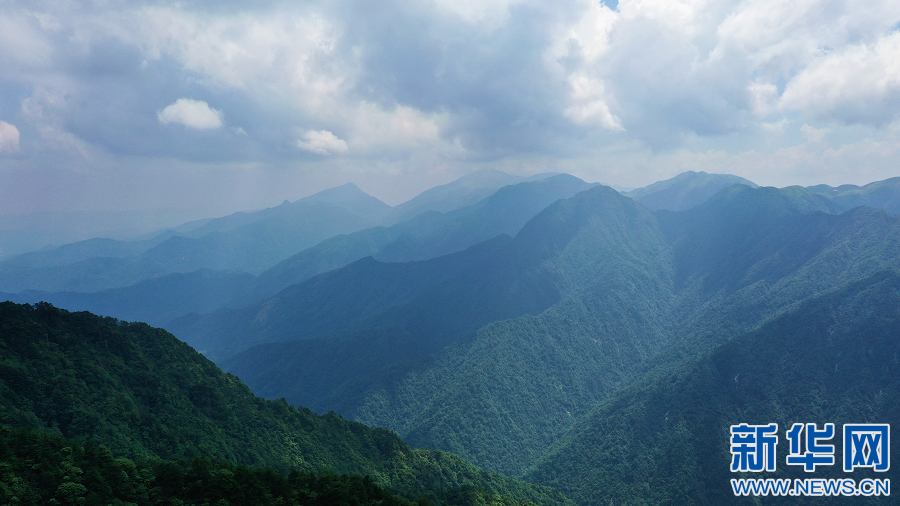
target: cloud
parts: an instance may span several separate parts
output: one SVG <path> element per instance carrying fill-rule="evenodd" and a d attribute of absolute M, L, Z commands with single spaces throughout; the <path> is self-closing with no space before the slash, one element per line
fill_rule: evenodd
<path fill-rule="evenodd" d="M 336 136 L 332 132 L 325 130 L 316 131 L 310 130 L 304 133 L 303 138 L 296 141 L 296 146 L 303 150 L 322 155 L 345 154 L 350 152 L 346 142 Z"/>
<path fill-rule="evenodd" d="M 186 98 L 181 98 L 157 113 L 158 121 L 163 124 L 177 123 L 193 129 L 201 130 L 216 129 L 222 126 L 223 113 L 219 110 L 213 109 L 205 102 Z"/>
<path fill-rule="evenodd" d="M 697 1 L 638 0 L 620 3 L 616 12 L 597 2 L 577 2 L 584 9 L 555 30 L 556 37 L 548 53 L 548 69 L 568 84 L 568 103 L 560 112 L 584 129 L 621 126 L 628 133 L 620 139 L 637 138 L 656 150 L 678 149 L 694 136 L 712 139 L 760 130 L 761 122 L 775 122 L 797 111 L 819 121 L 837 121 L 881 126 L 900 116 L 900 103 L 894 86 L 898 55 L 893 40 L 900 37 L 895 28 L 900 20 L 900 3 L 887 0 L 873 0 L 864 12 L 847 3 L 828 0 L 803 0 L 785 3 L 774 0 L 715 0 Z"/>
<path fill-rule="evenodd" d="M 435 4 L 439 9 L 457 16 L 466 23 L 475 24 L 486 24 L 491 29 L 495 29 L 508 19 L 508 12 L 510 8 L 523 2 L 520 0 L 435 0 Z"/>
<path fill-rule="evenodd" d="M 348 112 L 348 122 L 351 132 L 350 142 L 355 151 L 362 150 L 373 154 L 405 152 L 421 149 L 441 151 L 442 134 L 441 127 L 447 120 L 446 115 L 438 114 L 425 114 L 415 108 L 399 106 L 391 110 L 384 110 L 375 104 L 363 102 Z"/>
<path fill-rule="evenodd" d="M 859 142 L 859 149 L 841 151 L 849 179 L 854 178 L 852 155 L 870 160 L 873 172 L 900 163 L 900 154 L 875 150 L 891 144 L 882 132 L 900 126 L 900 1 L 869 0 L 864 7 L 836 0 L 622 0 L 614 10 L 597 0 L 436 0 L 427 2 L 343 0 L 261 2 L 242 9 L 209 0 L 138 2 L 41 2 L 10 0 L 0 3 L 0 113 L 27 133 L 27 156 L 3 157 L 3 164 L 51 165 L 71 157 L 85 173 L 100 159 L 116 167 L 146 159 L 148 174 L 173 160 L 212 168 L 250 165 L 307 176 L 311 181 L 340 183 L 335 166 L 346 180 L 401 173 L 425 188 L 425 173 L 460 175 L 475 168 L 498 167 L 512 172 L 573 171 L 585 178 L 634 186 L 673 175 L 672 153 L 696 153 L 697 170 L 728 173 L 734 160 L 746 160 L 743 174 L 753 180 L 753 152 L 763 160 L 806 159 Z M 187 135 L 173 124 L 207 131 L 203 136 Z"/>
<path fill-rule="evenodd" d="M 310 110 L 333 105 L 330 100 L 352 76 L 353 70 L 335 50 L 341 31 L 321 15 L 309 9 L 282 8 L 275 12 L 262 9 L 255 12 L 242 14 L 198 12 L 171 5 L 143 9 L 135 13 L 134 23 L 139 29 L 139 38 L 134 42 L 141 46 L 148 57 L 155 60 L 170 58 L 197 76 L 204 85 L 239 89 L 251 94 L 274 95 L 275 99 Z"/>
<path fill-rule="evenodd" d="M 834 120 L 849 124 L 857 123 L 880 126 L 900 118 L 900 32 L 894 32 L 870 44 L 855 44 L 838 51 L 829 51 L 816 58 L 790 81 L 781 98 L 780 107 L 785 110 L 798 110 L 813 118 L 821 120 Z"/>
<path fill-rule="evenodd" d="M 604 86 L 602 82 L 583 75 L 574 75 L 569 77 L 572 88 L 571 99 L 574 104 L 563 112 L 571 120 L 579 124 L 589 124 L 596 123 L 610 130 L 619 131 L 624 130 L 620 119 L 610 111 L 609 107 L 605 101 Z"/>
<path fill-rule="evenodd" d="M 20 133 L 18 129 L 13 125 L 3 121 L 0 121 L 0 153 L 18 151 L 19 147 Z"/>
<path fill-rule="evenodd" d="M 818 129 L 811 126 L 805 123 L 800 129 L 801 133 L 807 138 L 807 142 L 812 143 L 817 143 L 823 141 L 826 137 L 832 130 L 827 128 Z"/>

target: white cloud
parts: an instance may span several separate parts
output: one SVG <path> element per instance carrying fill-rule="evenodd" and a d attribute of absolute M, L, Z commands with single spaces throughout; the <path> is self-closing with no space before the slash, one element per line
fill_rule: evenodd
<path fill-rule="evenodd" d="M 828 52 L 815 59 L 788 84 L 781 98 L 780 107 L 786 110 L 798 110 L 818 119 L 829 119 L 848 123 L 858 123 L 876 125 L 884 124 L 900 118 L 900 31 L 880 38 L 873 44 L 857 44 L 846 47 L 841 50 Z"/>
<path fill-rule="evenodd" d="M 230 15 L 214 15 L 192 12 L 175 7 L 154 7 L 139 11 L 134 23 L 141 29 L 141 38 L 137 41 L 152 58 L 172 57 L 189 70 L 195 72 L 209 85 L 235 87 L 263 96 L 274 94 L 279 99 L 309 109 L 319 106 L 330 107 L 332 99 L 354 71 L 338 58 L 334 50 L 341 33 L 327 19 L 315 13 L 290 10 L 272 13 L 261 12 Z"/>
<path fill-rule="evenodd" d="M 776 112 L 778 99 L 778 89 L 774 84 L 754 81 L 748 85 L 748 90 L 750 97 L 750 107 L 752 112 L 759 118 L 764 118 Z"/>
<path fill-rule="evenodd" d="M 21 12 L 0 12 L 0 62 L 9 69 L 31 72 L 47 67 L 51 62 L 54 47 L 44 36 L 37 16 Z"/>
<path fill-rule="evenodd" d="M 807 124 L 803 124 L 800 129 L 801 133 L 807 138 L 807 142 L 812 143 L 816 143 L 820 142 L 826 138 L 827 134 L 828 134 L 833 130 L 826 128 L 819 129 L 812 127 Z"/>
<path fill-rule="evenodd" d="M 69 79 L 58 79 L 50 86 L 39 86 L 32 90 L 31 95 L 22 101 L 20 112 L 21 118 L 34 128 L 47 151 L 53 151 L 65 153 L 70 156 L 75 155 L 83 159 L 89 158 L 90 145 L 65 127 L 65 122 L 71 111 L 72 96 L 77 92 L 77 88 Z"/>
<path fill-rule="evenodd" d="M 610 51 L 609 34 L 621 16 L 599 2 L 582 2 L 584 11 L 575 24 L 561 31 L 544 54 L 545 64 L 550 72 L 558 75 L 568 83 L 568 106 L 562 111 L 564 116 L 579 125 L 599 125 L 607 129 L 618 131 L 623 130 L 620 118 L 611 112 L 608 103 L 609 97 L 605 90 L 603 57 Z"/>
<path fill-rule="evenodd" d="M 434 0 L 435 5 L 441 10 L 450 13 L 471 24 L 480 23 L 485 24 L 490 28 L 495 28 L 502 24 L 508 17 L 508 12 L 510 7 L 523 2 L 521 0 Z"/>
<path fill-rule="evenodd" d="M 19 149 L 20 133 L 18 129 L 14 125 L 0 120 L 0 153 L 17 151 Z"/>
<path fill-rule="evenodd" d="M 611 112 L 605 100 L 604 86 L 603 82 L 584 75 L 575 74 L 569 77 L 572 89 L 570 101 L 574 104 L 563 112 L 571 120 L 579 124 L 598 124 L 610 130 L 619 131 L 624 130 L 620 119 Z"/>
<path fill-rule="evenodd" d="M 185 98 L 181 98 L 157 113 L 158 121 L 163 124 L 177 123 L 193 129 L 202 130 L 219 128 L 222 126 L 223 112 L 212 108 L 206 102 Z"/>
<path fill-rule="evenodd" d="M 625 127 L 629 137 L 640 139 L 657 149 L 679 148 L 693 135 L 708 138 L 759 131 L 763 122 L 776 123 L 798 111 L 818 121 L 836 121 L 880 126 L 900 118 L 900 33 L 895 29 L 900 21 L 900 4 L 894 0 L 871 0 L 863 10 L 851 3 L 822 0 L 634 0 L 621 2 L 615 12 L 597 2 L 581 3 L 581 14 L 555 30 L 557 34 L 545 56 L 548 70 L 558 81 L 567 83 L 568 99 L 561 108 L 562 114 L 580 126 Z"/>
<path fill-rule="evenodd" d="M 441 141 L 441 124 L 446 120 L 446 116 L 439 114 L 426 114 L 412 107 L 400 106 L 387 111 L 373 103 L 363 102 L 356 107 L 346 111 L 346 118 L 352 133 L 350 140 L 352 147 L 374 153 L 389 151 L 409 151 L 419 149 L 439 150 Z"/>
<path fill-rule="evenodd" d="M 302 139 L 297 140 L 296 144 L 300 149 L 322 155 L 345 154 L 349 152 L 349 148 L 344 140 L 339 138 L 331 132 L 326 130 L 315 131 L 311 130 L 305 132 Z"/>

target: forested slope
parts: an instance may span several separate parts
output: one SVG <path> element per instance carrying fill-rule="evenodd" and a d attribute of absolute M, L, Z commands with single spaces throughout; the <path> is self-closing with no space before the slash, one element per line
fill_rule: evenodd
<path fill-rule="evenodd" d="M 404 506 L 442 504 L 457 506 L 529 506 L 535 504 L 483 492 L 469 485 L 435 493 L 423 490 L 414 500 L 385 490 L 368 477 L 292 471 L 285 476 L 270 467 L 256 468 L 198 456 L 192 460 L 165 461 L 153 458 L 135 461 L 115 456 L 106 448 L 89 442 L 85 445 L 36 429 L 0 425 L 0 503 L 14 505 L 33 506 L 72 504 L 127 506 L 168 506 L 174 504 L 185 506 L 227 505 L 232 506 L 328 506 L 339 504 L 350 506 Z"/>
<path fill-rule="evenodd" d="M 807 301 L 794 311 L 682 364 L 662 368 L 617 394 L 581 420 L 563 442 L 524 475 L 530 480 L 559 487 L 582 505 L 688 504 L 693 505 L 758 504 L 758 499 L 735 497 L 730 484 L 730 478 L 873 478 L 898 480 L 896 465 L 886 474 L 862 468 L 846 475 L 839 464 L 843 449 L 839 433 L 829 443 L 835 444 L 836 466 L 817 466 L 815 473 L 805 473 L 801 467 L 784 464 L 789 448 L 783 433 L 795 423 L 834 423 L 838 430 L 844 423 L 893 423 L 900 418 L 900 281 L 897 270 L 874 275 L 831 294 Z M 730 426 L 743 423 L 764 425 L 777 422 L 782 443 L 777 446 L 777 473 L 730 473 Z M 764 504 L 893 504 L 892 498 L 808 497 L 767 497 Z M 891 444 L 892 455 L 898 450 L 896 439 Z"/>
<path fill-rule="evenodd" d="M 383 429 L 373 429 L 332 414 L 319 416 L 306 409 L 292 407 L 282 400 L 269 402 L 254 396 L 236 377 L 221 372 L 215 365 L 166 332 L 140 323 L 128 323 L 87 313 L 70 313 L 46 304 L 31 306 L 0 302 L 0 423 L 44 429 L 82 442 L 89 441 L 106 446 L 114 455 L 131 458 L 154 457 L 169 459 L 204 457 L 253 466 L 269 465 L 283 471 L 290 469 L 319 473 L 325 471 L 372 476 L 378 484 L 403 492 L 422 490 L 438 492 L 466 485 L 544 504 L 560 504 L 566 501 L 559 493 L 484 472 L 448 453 L 411 449 L 393 433 Z"/>

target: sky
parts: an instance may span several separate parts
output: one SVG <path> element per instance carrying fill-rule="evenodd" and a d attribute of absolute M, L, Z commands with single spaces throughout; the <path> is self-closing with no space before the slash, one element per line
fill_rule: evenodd
<path fill-rule="evenodd" d="M 586 0 L 258 1 L 0 0 L 0 214 L 82 212 L 181 211 L 184 217 L 214 216 L 270 206 L 351 181 L 392 206 L 474 170 L 490 168 L 525 176 L 545 172 L 566 172 L 590 181 L 637 188 L 688 170 L 740 175 L 761 185 L 864 184 L 900 174 L 900 2 L 827 0 Z"/>

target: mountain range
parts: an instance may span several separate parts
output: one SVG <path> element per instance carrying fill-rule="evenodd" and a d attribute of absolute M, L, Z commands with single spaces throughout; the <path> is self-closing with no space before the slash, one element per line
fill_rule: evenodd
<path fill-rule="evenodd" d="M 451 450 L 486 468 L 516 476 L 558 442 L 586 412 L 612 392 L 650 370 L 707 351 L 805 301 L 886 269 L 900 269 L 900 223 L 895 215 L 869 208 L 857 208 L 839 215 L 830 201 L 803 188 L 776 189 L 735 186 L 724 189 L 704 204 L 683 212 L 652 211 L 606 187 L 597 187 L 551 205 L 526 224 L 514 238 L 484 244 L 455 256 L 402 264 L 385 264 L 368 259 L 286 289 L 279 295 L 209 327 L 200 349 L 213 350 L 216 338 L 222 343 L 268 341 L 221 362 L 264 397 L 281 398 L 319 410 L 333 409 L 353 419 L 391 428 L 415 445 Z M 365 293 L 353 288 L 355 282 L 365 287 Z"/>
<path fill-rule="evenodd" d="M 763 188 L 733 175 L 690 173 L 624 193 L 563 174 L 546 174 L 527 180 L 487 171 L 429 191 L 406 204 L 390 209 L 348 185 L 268 210 L 185 225 L 142 241 L 95 241 L 17 257 L 0 264 L 0 286 L 31 290 L 6 295 L 13 301 L 34 302 L 39 297 L 59 305 L 160 324 L 246 383 L 255 394 L 391 430 L 411 446 L 451 452 L 486 470 L 557 488 L 580 504 L 750 504 L 752 499 L 731 495 L 727 427 L 732 424 L 807 421 L 888 421 L 897 417 L 895 374 L 900 240 L 898 177 L 864 186 Z M 371 221 L 346 232 L 320 231 L 329 236 L 303 247 L 301 238 L 280 238 L 286 229 L 273 224 L 313 218 L 284 218 L 289 211 L 317 209 L 325 204 Z M 127 285 L 122 272 L 139 272 L 152 249 L 200 240 L 207 249 L 169 249 L 180 262 L 155 262 L 160 274 Z M 278 251 L 258 255 L 257 268 L 224 269 L 222 251 L 247 252 L 291 243 Z M 230 249 L 210 246 L 217 237 L 266 238 L 233 241 Z M 41 291 L 40 286 L 69 286 L 70 291 Z M 196 258 L 194 270 L 172 268 Z M 77 283 L 106 289 L 75 291 Z M 487 492 L 514 495 L 511 487 Z"/>

